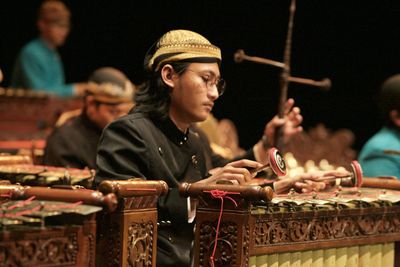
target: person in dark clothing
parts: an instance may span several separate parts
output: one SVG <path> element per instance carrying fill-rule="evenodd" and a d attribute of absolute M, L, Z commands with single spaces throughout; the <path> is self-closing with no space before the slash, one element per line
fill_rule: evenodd
<path fill-rule="evenodd" d="M 88 86 L 84 98 L 84 106 L 80 115 L 70 119 L 54 130 L 52 134 L 47 138 L 43 164 L 53 166 L 76 168 L 85 168 L 96 169 L 96 157 L 97 145 L 103 129 L 108 123 L 121 116 L 127 114 L 129 110 L 133 105 L 133 85 L 123 73 L 116 69 L 109 67 L 105 67 L 97 70 L 90 76 L 89 81 L 90 86 Z"/>
<path fill-rule="evenodd" d="M 198 183 L 213 183 L 221 179 L 234 180 L 241 184 L 249 183 L 253 177 L 247 169 L 259 167 L 266 161 L 267 150 L 271 146 L 277 126 L 283 126 L 285 136 L 289 136 L 302 130 L 300 124 L 302 120 L 299 109 L 293 106 L 293 100 L 287 101 L 285 119 L 274 118 L 266 125 L 265 134 L 268 138 L 263 138 L 242 157 L 230 161 L 213 153 L 208 140 L 204 133 L 193 125 L 197 122 L 204 121 L 210 113 L 215 102 L 224 91 L 224 82 L 220 77 L 219 67 L 221 60 L 221 53 L 219 48 L 213 45 L 204 37 L 194 32 L 185 30 L 173 30 L 163 35 L 150 49 L 145 58 L 145 66 L 148 71 L 149 77 L 147 85 L 137 92 L 135 97 L 136 105 L 129 114 L 109 124 L 104 130 L 99 142 L 97 161 L 97 172 L 95 178 L 95 185 L 106 179 L 129 179 L 135 177 L 153 180 L 161 179 L 167 182 L 170 190 L 166 196 L 160 198 L 158 205 L 159 220 L 171 222 L 169 226 L 159 227 L 157 249 L 157 266 L 189 266 L 191 246 L 193 239 L 193 218 L 189 217 L 192 201 L 179 197 L 178 187 L 181 182 Z M 294 185 L 304 189 L 310 188 L 310 184 L 297 180 L 298 184 L 290 180 L 290 186 Z"/>

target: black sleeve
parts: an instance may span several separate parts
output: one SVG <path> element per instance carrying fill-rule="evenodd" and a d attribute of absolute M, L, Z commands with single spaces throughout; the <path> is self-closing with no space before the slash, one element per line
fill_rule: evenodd
<path fill-rule="evenodd" d="M 149 165 L 148 155 L 145 142 L 136 129 L 132 127 L 125 121 L 115 121 L 107 126 L 104 130 L 99 142 L 96 161 L 97 169 L 95 180 L 95 185 L 98 185 L 102 181 L 108 179 L 129 179 L 135 177 L 147 179 L 141 170 L 145 170 L 149 169 L 148 163 Z"/>
<path fill-rule="evenodd" d="M 82 160 L 78 158 L 80 154 L 75 150 L 75 146 L 72 140 L 75 139 L 70 136 L 63 134 L 57 130 L 46 140 L 46 144 L 43 161 L 42 163 L 45 165 L 61 167 L 78 168 L 83 168 L 86 166 L 82 166 Z"/>
<path fill-rule="evenodd" d="M 96 162 L 97 166 L 97 170 L 94 183 L 94 189 L 104 180 L 124 180 L 132 178 L 155 179 L 159 177 L 147 177 L 150 173 L 154 173 L 153 168 L 157 168 L 160 166 L 152 163 L 155 159 L 151 157 L 149 150 L 150 144 L 146 135 L 149 134 L 144 127 L 146 126 L 137 122 L 131 122 L 128 120 L 117 120 L 108 125 L 104 130 L 99 142 Z M 176 222 L 174 223 L 187 221 L 187 202 L 179 194 L 178 187 L 174 188 L 170 186 L 168 194 L 160 197 L 158 202 L 159 208 L 159 218 Z"/>

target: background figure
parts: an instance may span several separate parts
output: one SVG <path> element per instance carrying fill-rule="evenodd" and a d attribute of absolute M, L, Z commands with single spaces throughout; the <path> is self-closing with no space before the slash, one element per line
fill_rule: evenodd
<path fill-rule="evenodd" d="M 31 41 L 22 48 L 16 60 L 12 74 L 11 87 L 18 88 L 23 88 L 43 90 L 49 93 L 64 97 L 64 96 L 81 95 L 86 85 L 82 83 L 70 84 L 65 84 L 64 70 L 60 55 L 58 54 L 57 49 L 59 46 L 63 45 L 70 31 L 70 12 L 63 2 L 56 0 L 48 0 L 43 2 L 38 11 L 37 27 L 39 31 L 39 37 Z"/>
<path fill-rule="evenodd" d="M 382 85 L 379 97 L 379 107 L 383 118 L 384 126 L 366 142 L 359 155 L 359 161 L 362 167 L 365 176 L 394 176 L 400 179 L 400 74 L 398 74 L 388 78 Z"/>
<path fill-rule="evenodd" d="M 48 137 L 44 157 L 43 164 L 54 166 L 95 169 L 95 163 L 97 146 L 102 130 L 108 123 L 121 116 L 126 114 L 133 107 L 133 100 L 134 86 L 124 74 L 118 70 L 110 67 L 105 67 L 97 70 L 89 77 L 89 85 L 84 97 L 84 106 L 79 115 L 69 119 L 62 118 L 58 123 L 59 127 Z M 77 112 L 71 111 L 72 115 Z"/>
<path fill-rule="evenodd" d="M 246 151 L 239 146 L 238 134 L 236 127 L 232 121 L 225 118 L 220 120 L 216 119 L 211 113 L 205 121 L 197 123 L 196 126 L 200 128 L 207 136 L 210 142 L 211 147 L 214 153 L 218 154 L 228 159 L 232 159 L 239 156 L 243 155 Z"/>

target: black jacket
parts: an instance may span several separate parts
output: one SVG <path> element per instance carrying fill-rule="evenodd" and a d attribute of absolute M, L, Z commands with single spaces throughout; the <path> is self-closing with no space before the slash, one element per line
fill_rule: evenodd
<path fill-rule="evenodd" d="M 189 266 L 190 250 L 193 239 L 193 225 L 188 224 L 187 201 L 179 196 L 178 189 L 179 184 L 183 182 L 196 182 L 207 176 L 209 170 L 215 167 L 224 166 L 228 161 L 212 152 L 208 141 L 205 135 L 194 127 L 186 133 L 182 133 L 170 119 L 162 120 L 152 120 L 143 114 L 134 112 L 113 122 L 105 129 L 99 143 L 97 159 L 97 173 L 95 179 L 95 184 L 99 184 L 104 179 L 126 179 L 137 177 L 152 180 L 164 180 L 170 188 L 169 194 L 160 198 L 158 208 L 159 220 L 172 221 L 171 227 L 159 228 L 157 251 L 157 266 Z M 250 158 L 254 158 L 250 151 Z"/>
<path fill-rule="evenodd" d="M 97 145 L 101 135 L 101 130 L 92 122 L 89 119 L 83 112 L 82 114 L 65 122 L 62 126 L 56 128 L 48 138 L 46 142 L 46 146 L 44 155 L 43 164 L 53 166 L 75 168 L 83 169 L 83 168 L 87 167 L 91 169 L 95 169 Z"/>

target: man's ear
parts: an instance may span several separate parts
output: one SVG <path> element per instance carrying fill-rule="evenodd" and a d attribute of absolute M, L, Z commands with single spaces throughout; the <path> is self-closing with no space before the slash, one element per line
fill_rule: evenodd
<path fill-rule="evenodd" d="M 161 76 L 165 84 L 171 88 L 174 88 L 175 83 L 173 78 L 175 74 L 173 67 L 169 64 L 165 64 L 161 70 Z"/>
<path fill-rule="evenodd" d="M 396 110 L 391 110 L 390 113 L 390 117 L 395 126 L 400 127 L 400 115 L 398 111 Z"/>

